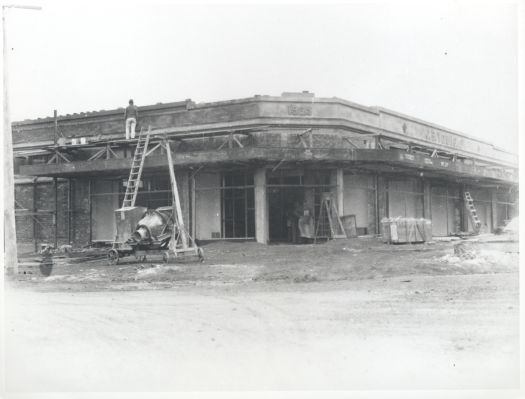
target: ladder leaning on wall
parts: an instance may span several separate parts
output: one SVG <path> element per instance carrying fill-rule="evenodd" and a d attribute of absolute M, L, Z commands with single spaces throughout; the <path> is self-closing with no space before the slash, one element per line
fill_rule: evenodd
<path fill-rule="evenodd" d="M 481 229 L 482 224 L 478 216 L 477 211 L 474 205 L 474 202 L 469 191 L 465 191 L 464 194 L 465 206 L 469 214 L 469 217 L 472 223 L 474 230 L 474 234 L 479 234 Z"/>
<path fill-rule="evenodd" d="M 151 131 L 151 127 L 148 127 L 148 130 L 145 136 L 142 128 L 139 134 L 130 172 L 122 205 L 122 208 L 129 207 L 133 207 L 135 204 L 143 168 L 144 163 L 147 153 Z"/>

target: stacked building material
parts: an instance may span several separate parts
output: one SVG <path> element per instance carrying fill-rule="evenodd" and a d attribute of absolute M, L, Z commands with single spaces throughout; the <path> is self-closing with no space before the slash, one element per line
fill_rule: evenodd
<path fill-rule="evenodd" d="M 394 218 L 382 218 L 382 234 L 383 242 L 391 244 L 410 243 L 420 243 L 430 241 L 432 240 L 431 220 L 420 218 L 410 218 L 396 217 Z"/>

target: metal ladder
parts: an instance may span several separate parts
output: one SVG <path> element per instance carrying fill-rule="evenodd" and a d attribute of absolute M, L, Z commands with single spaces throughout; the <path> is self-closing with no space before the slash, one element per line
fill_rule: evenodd
<path fill-rule="evenodd" d="M 148 147 L 151 130 L 151 127 L 148 127 L 148 130 L 144 138 L 143 130 L 142 128 L 138 137 L 137 144 L 135 151 L 124 197 L 122 205 L 122 208 L 129 207 L 133 207 L 135 204 L 144 163 Z"/>
<path fill-rule="evenodd" d="M 471 196 L 470 192 L 466 191 L 464 193 L 465 205 L 469 213 L 469 216 L 473 225 L 475 233 L 477 234 L 480 232 L 482 224 L 477 214 L 477 210 L 474 206 L 474 202 Z"/>

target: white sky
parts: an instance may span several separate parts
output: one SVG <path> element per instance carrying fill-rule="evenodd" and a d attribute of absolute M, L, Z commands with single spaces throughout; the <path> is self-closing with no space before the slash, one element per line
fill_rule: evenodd
<path fill-rule="evenodd" d="M 196 103 L 248 97 L 258 94 L 279 95 L 284 91 L 310 90 L 320 97 L 339 97 L 366 105 L 379 105 L 455 129 L 511 150 L 517 149 L 518 124 L 517 21 L 517 5 L 501 3 L 482 4 L 452 3 L 306 5 L 302 4 L 228 5 L 196 5 L 135 3 L 70 5 L 44 2 L 42 11 L 9 10 L 7 27 L 10 52 L 10 103 L 12 120 L 51 116 L 55 107 L 61 114 L 114 108 L 126 105 L 129 98 L 134 98 L 137 106 L 192 98 Z"/>

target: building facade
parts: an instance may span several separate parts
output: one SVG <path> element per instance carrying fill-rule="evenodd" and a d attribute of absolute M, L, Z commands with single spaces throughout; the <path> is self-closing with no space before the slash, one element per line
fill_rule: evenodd
<path fill-rule="evenodd" d="M 185 222 L 198 240 L 252 239 L 262 243 L 290 241 L 289 215 L 298 203 L 318 216 L 322 193 L 330 191 L 340 215 L 354 215 L 359 235 L 380 234 L 382 218 L 399 216 L 431 219 L 434 236 L 445 236 L 472 229 L 464 203 L 464 191 L 470 192 L 482 223 L 482 231 L 489 233 L 517 214 L 518 178 L 517 155 L 502 150 L 491 144 L 431 123 L 379 107 L 367 107 L 337 98 L 316 98 L 312 93 L 304 92 L 198 104 L 190 100 L 140 107 L 139 129 L 151 129 L 150 153 L 146 159 L 136 204 L 153 208 L 172 204 L 166 155 L 157 143 L 166 138 L 170 140 Z M 12 123 L 16 182 L 15 187 L 17 234 L 20 252 L 36 250 L 40 243 L 84 245 L 114 240 L 116 226 L 115 211 L 122 203 L 135 143 L 124 139 L 123 108 L 24 121 Z"/>

